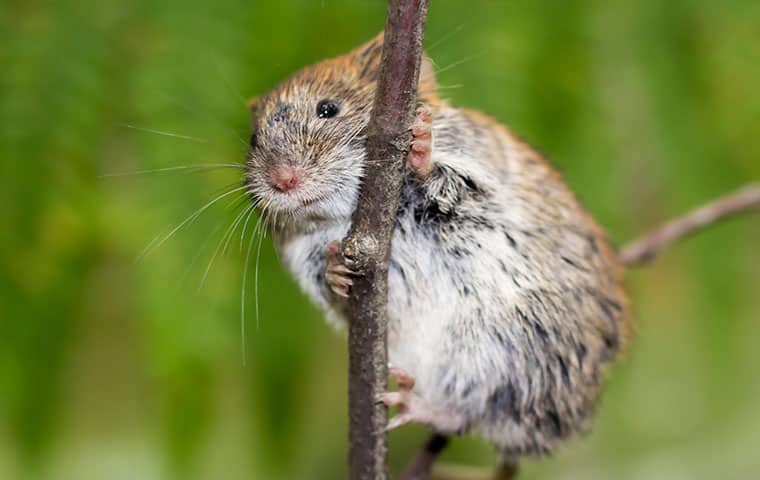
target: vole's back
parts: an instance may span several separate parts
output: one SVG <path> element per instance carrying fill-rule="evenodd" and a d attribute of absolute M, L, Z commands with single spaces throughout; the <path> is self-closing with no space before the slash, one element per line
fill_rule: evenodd
<path fill-rule="evenodd" d="M 630 329 L 627 299 L 622 288 L 621 269 L 603 231 L 583 208 L 558 174 L 543 158 L 492 119 L 476 112 L 453 108 L 436 96 L 431 63 L 423 58 L 418 98 L 433 117 L 429 170 L 407 173 L 393 239 L 389 270 L 389 360 L 416 379 L 411 399 L 419 420 L 445 433 L 475 430 L 490 440 L 507 456 L 546 453 L 561 439 L 587 428 L 608 368 L 627 342 Z M 365 160 L 364 143 L 383 37 L 378 37 L 347 55 L 306 68 L 262 98 L 254 109 L 256 132 L 250 155 L 248 180 L 254 193 L 276 208 L 270 225 L 280 256 L 306 292 L 326 310 L 328 317 L 342 324 L 345 303 L 326 286 L 326 246 L 345 237 L 357 197 Z"/>
<path fill-rule="evenodd" d="M 434 115 L 432 156 L 437 169 L 423 184 L 411 174 L 405 184 L 390 264 L 389 297 L 391 319 L 389 343 L 391 359 L 415 375 L 419 394 L 452 411 L 463 412 L 474 428 L 494 442 L 507 455 L 546 453 L 558 439 L 587 428 L 605 373 L 619 351 L 625 347 L 629 334 L 628 303 L 622 288 L 622 272 L 604 234 L 545 160 L 487 116 L 442 105 Z"/>

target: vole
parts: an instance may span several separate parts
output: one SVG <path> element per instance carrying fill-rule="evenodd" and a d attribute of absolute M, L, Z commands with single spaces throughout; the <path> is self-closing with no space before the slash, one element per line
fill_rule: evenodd
<path fill-rule="evenodd" d="M 604 232 L 581 205 L 557 171 L 541 155 L 492 118 L 475 111 L 454 107 L 437 96 L 432 63 L 423 55 L 413 136 L 392 243 L 388 283 L 388 355 L 399 390 L 384 394 L 381 400 L 400 409 L 388 428 L 416 421 L 444 434 L 476 433 L 489 440 L 506 459 L 548 453 L 563 439 L 588 429 L 608 369 L 629 341 L 632 326 L 620 263 Z M 352 283 L 352 273 L 341 261 L 339 242 L 348 231 L 364 172 L 366 134 L 379 70 L 383 39 L 381 34 L 352 52 L 302 69 L 251 104 L 253 127 L 245 180 L 252 197 L 262 210 L 281 260 L 307 294 L 339 328 L 346 325 L 345 299 Z"/>

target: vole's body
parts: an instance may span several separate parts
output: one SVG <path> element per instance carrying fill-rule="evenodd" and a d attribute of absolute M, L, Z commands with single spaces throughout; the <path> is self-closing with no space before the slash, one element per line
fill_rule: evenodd
<path fill-rule="evenodd" d="M 405 415 L 445 433 L 478 432 L 508 456 L 548 453 L 558 440 L 588 428 L 607 369 L 627 341 L 629 330 L 628 304 L 621 285 L 621 268 L 603 233 L 551 166 L 537 153 L 490 118 L 476 112 L 455 108 L 435 96 L 431 70 L 426 62 L 420 84 L 419 99 L 432 115 L 432 170 L 422 176 L 410 170 L 406 178 L 392 244 L 389 275 L 389 361 L 415 377 L 413 400 L 404 405 Z M 351 54 L 304 69 L 257 102 L 253 112 L 257 139 L 252 149 L 248 179 L 253 195 L 262 202 L 281 258 L 303 288 L 339 326 L 345 324 L 343 299 L 330 290 L 325 280 L 327 245 L 346 236 L 358 195 L 364 160 L 364 129 L 369 118 L 382 39 L 376 39 Z M 285 192 L 271 188 L 271 172 L 286 164 L 297 180 L 297 186 Z M 333 118 L 318 118 L 314 108 L 324 98 L 340 104 L 340 114 Z"/>

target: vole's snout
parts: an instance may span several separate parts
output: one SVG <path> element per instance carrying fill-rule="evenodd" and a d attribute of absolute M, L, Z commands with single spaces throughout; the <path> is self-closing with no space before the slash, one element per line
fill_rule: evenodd
<path fill-rule="evenodd" d="M 272 169 L 270 176 L 270 180 L 273 187 L 282 192 L 285 193 L 295 189 L 300 184 L 300 179 L 294 168 L 286 165 L 278 165 Z"/>

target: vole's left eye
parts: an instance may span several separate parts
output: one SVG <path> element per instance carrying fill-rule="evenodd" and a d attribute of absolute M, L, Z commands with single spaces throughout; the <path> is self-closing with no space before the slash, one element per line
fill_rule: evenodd
<path fill-rule="evenodd" d="M 339 108 L 333 101 L 329 100 L 323 100 L 318 103 L 316 112 L 319 118 L 330 118 L 335 116 L 339 112 Z"/>
<path fill-rule="evenodd" d="M 249 143 L 252 148 L 255 148 L 257 144 L 257 138 L 255 130 L 251 135 Z"/>

